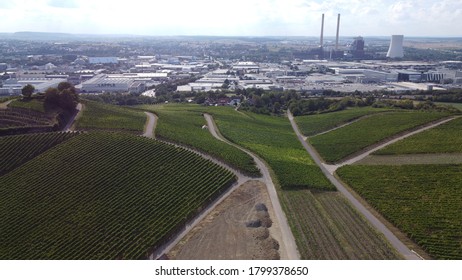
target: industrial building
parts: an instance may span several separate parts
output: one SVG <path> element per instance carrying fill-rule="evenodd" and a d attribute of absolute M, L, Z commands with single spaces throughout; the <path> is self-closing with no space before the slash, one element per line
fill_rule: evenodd
<path fill-rule="evenodd" d="M 60 78 L 27 78 L 23 79 L 9 79 L 3 82 L 3 86 L 0 90 L 0 95 L 20 95 L 23 87 L 28 84 L 29 84 L 35 87 L 35 92 L 45 92 L 48 88 L 52 87 L 56 87 L 62 82 L 66 82 L 68 79 Z"/>
<path fill-rule="evenodd" d="M 117 64 L 118 62 L 118 58 L 116 57 L 89 57 L 89 63 L 92 64 Z"/>
<path fill-rule="evenodd" d="M 142 93 L 146 88 L 146 80 L 141 78 L 133 77 L 121 75 L 112 75 L 100 74 L 84 82 L 77 87 L 84 93 L 101 93 L 105 92 L 116 93 L 136 93 L 134 94 Z"/>

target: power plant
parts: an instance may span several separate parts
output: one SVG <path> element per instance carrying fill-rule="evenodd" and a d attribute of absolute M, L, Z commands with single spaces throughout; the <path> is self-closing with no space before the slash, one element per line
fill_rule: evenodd
<path fill-rule="evenodd" d="M 326 15 L 322 14 L 321 26 L 320 45 L 319 54 L 320 58 L 326 58 L 324 57 L 335 58 L 339 58 L 343 57 L 343 51 L 338 51 L 339 45 L 339 40 L 340 20 L 340 14 L 338 14 L 337 20 L 337 24 L 336 39 L 335 48 L 332 50 L 331 48 L 329 51 L 325 52 L 324 47 L 324 22 L 325 16 Z"/>
<path fill-rule="evenodd" d="M 404 36 L 402 35 L 392 35 L 391 41 L 390 44 L 389 49 L 386 56 L 389 58 L 404 58 L 403 43 Z"/>

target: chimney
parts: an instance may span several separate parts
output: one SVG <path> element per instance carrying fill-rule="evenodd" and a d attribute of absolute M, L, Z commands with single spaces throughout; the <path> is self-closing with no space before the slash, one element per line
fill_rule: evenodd
<path fill-rule="evenodd" d="M 336 41 L 335 50 L 338 50 L 339 40 L 339 36 L 340 20 L 340 14 L 338 14 L 337 26 Z"/>
<path fill-rule="evenodd" d="M 320 44 L 321 50 L 323 47 L 323 40 L 324 24 L 324 14 L 322 14 L 322 20 L 321 31 Z"/>

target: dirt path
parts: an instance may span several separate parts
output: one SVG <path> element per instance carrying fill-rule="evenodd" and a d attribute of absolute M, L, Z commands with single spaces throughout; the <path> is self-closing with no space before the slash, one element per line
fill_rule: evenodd
<path fill-rule="evenodd" d="M 293 235 L 288 224 L 287 219 L 283 211 L 273 182 L 271 178 L 269 169 L 261 159 L 252 153 L 241 147 L 227 140 L 220 134 L 212 116 L 208 114 L 204 114 L 209 130 L 214 137 L 222 141 L 234 146 L 250 155 L 256 163 L 262 174 L 262 181 L 266 184 L 268 192 L 270 196 L 272 206 L 274 210 L 276 219 L 273 221 L 281 231 L 280 245 L 281 257 L 283 259 L 300 259 L 299 255 Z M 272 227 L 276 229 L 276 226 Z"/>
<path fill-rule="evenodd" d="M 350 165 L 362 160 L 368 156 L 372 153 L 394 143 L 411 136 L 420 133 L 424 131 L 438 126 L 458 118 L 459 117 L 449 117 L 451 118 L 446 118 L 442 120 L 425 125 L 415 130 L 410 131 L 402 135 L 398 136 L 379 144 L 373 145 L 372 148 L 368 148 L 363 152 L 352 158 L 338 164 L 332 165 L 322 163 L 323 166 L 328 170 L 330 174 L 334 174 L 337 169 L 345 165 Z"/>
<path fill-rule="evenodd" d="M 154 133 L 156 125 L 157 124 L 156 117 L 153 113 L 147 112 L 144 113 L 148 116 L 148 121 L 146 125 L 144 134 L 142 136 L 155 139 L 155 135 Z"/>
<path fill-rule="evenodd" d="M 222 195 L 202 210 L 195 218 L 188 222 L 178 234 L 174 236 L 165 244 L 151 254 L 150 259 L 157 259 L 162 256 L 167 254 L 169 252 L 184 238 L 221 203 L 243 184 L 252 179 L 244 175 L 240 172 L 208 155 L 174 143 L 169 143 L 191 151 L 229 170 L 235 174 L 238 179 L 236 183 L 225 191 Z M 143 136 L 153 138 L 155 137 L 155 129 L 157 121 L 157 116 L 149 112 L 145 112 L 148 118 L 148 120 Z"/>
<path fill-rule="evenodd" d="M 78 103 L 76 107 L 76 111 L 74 115 L 72 116 L 66 125 L 63 129 L 63 131 L 72 131 L 74 130 L 73 127 L 74 124 L 76 119 L 79 117 L 82 111 L 83 107 L 82 103 Z"/>
<path fill-rule="evenodd" d="M 5 102 L 1 103 L 0 104 L 0 110 L 5 110 L 7 109 L 9 104 L 17 99 L 11 99 L 13 100 L 9 100 Z"/>
<path fill-rule="evenodd" d="M 334 185 L 349 201 L 378 231 L 382 233 L 389 242 L 403 257 L 407 259 L 416 260 L 421 259 L 412 251 L 402 242 L 377 218 L 362 204 L 356 199 L 338 179 L 334 177 L 330 171 L 323 165 L 319 156 L 311 146 L 305 141 L 304 142 L 303 136 L 300 132 L 298 127 L 295 122 L 292 114 L 288 111 L 288 116 L 293 129 L 295 132 L 299 140 L 318 166 L 320 167 L 322 171 L 325 175 Z"/>

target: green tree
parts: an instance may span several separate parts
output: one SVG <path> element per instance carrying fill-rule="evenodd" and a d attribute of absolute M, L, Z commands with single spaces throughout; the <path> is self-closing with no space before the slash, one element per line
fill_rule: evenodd
<path fill-rule="evenodd" d="M 51 108 L 59 106 L 59 102 L 60 98 L 58 89 L 56 88 L 48 88 L 45 92 L 45 97 L 44 102 L 46 107 Z"/>
<path fill-rule="evenodd" d="M 35 87 L 32 85 L 28 84 L 23 87 L 21 92 L 23 96 L 27 99 L 30 99 L 32 95 L 35 90 Z"/>

